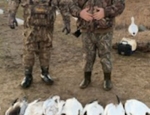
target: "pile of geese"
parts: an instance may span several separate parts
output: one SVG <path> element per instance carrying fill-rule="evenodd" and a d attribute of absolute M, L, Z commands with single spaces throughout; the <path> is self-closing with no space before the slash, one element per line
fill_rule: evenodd
<path fill-rule="evenodd" d="M 96 100 L 86 104 L 84 107 L 79 100 L 74 97 L 63 100 L 59 98 L 61 97 L 57 95 L 53 96 L 52 96 L 47 99 L 43 101 L 39 99 L 33 101 L 29 103 L 28 102 L 26 98 L 22 99 L 16 99 L 9 108 L 5 111 L 5 115 L 150 115 L 150 109 L 147 105 L 140 101 L 135 99 L 133 99 L 125 100 L 127 101 L 123 104 L 118 97 L 117 95 L 117 103 L 110 103 L 108 104 L 104 107 Z"/>

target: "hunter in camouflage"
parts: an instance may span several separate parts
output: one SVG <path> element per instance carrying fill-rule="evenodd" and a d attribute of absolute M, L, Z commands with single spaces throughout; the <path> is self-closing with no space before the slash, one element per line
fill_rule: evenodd
<path fill-rule="evenodd" d="M 63 31 L 67 31 L 66 32 L 67 35 L 70 31 L 70 19 L 68 7 L 68 2 L 65 0 L 9 0 L 9 24 L 10 28 L 14 29 L 17 24 L 16 18 L 15 18 L 19 5 L 21 5 L 24 9 L 23 18 L 24 16 L 24 42 L 23 61 L 25 75 L 24 79 L 20 85 L 24 88 L 29 88 L 31 84 L 33 79 L 32 74 L 32 70 L 34 65 L 35 59 L 35 53 L 39 58 L 41 69 L 41 76 L 42 80 L 48 84 L 52 85 L 53 81 L 49 74 L 49 68 L 50 54 L 51 54 L 50 50 L 52 46 L 54 24 L 56 17 L 56 10 L 59 9 L 61 14 L 63 18 L 64 26 Z"/>
<path fill-rule="evenodd" d="M 112 69 L 111 54 L 111 50 L 113 34 L 113 30 L 115 19 L 116 16 L 120 15 L 123 11 L 125 7 L 125 0 L 72 0 L 72 4 L 70 4 L 70 9 L 71 15 L 78 18 L 77 25 L 77 29 L 81 31 L 82 35 L 83 48 L 84 68 L 84 80 L 80 83 L 80 88 L 86 88 L 91 83 L 91 79 L 92 71 L 96 56 L 97 52 L 99 57 L 100 57 L 100 61 L 101 63 L 104 76 L 104 80 L 103 87 L 106 90 L 110 90 L 112 87 L 111 77 Z"/>

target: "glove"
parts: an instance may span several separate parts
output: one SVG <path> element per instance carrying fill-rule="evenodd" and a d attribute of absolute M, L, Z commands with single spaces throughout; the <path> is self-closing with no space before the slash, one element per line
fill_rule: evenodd
<path fill-rule="evenodd" d="M 66 30 L 66 35 L 70 33 L 71 29 L 70 28 L 70 23 L 65 23 L 64 28 L 63 27 L 62 32 L 65 32 Z"/>
<path fill-rule="evenodd" d="M 11 29 L 15 29 L 16 26 L 18 26 L 18 24 L 14 14 L 10 14 L 9 17 L 9 22 L 8 23 L 10 24 L 8 24 Z"/>

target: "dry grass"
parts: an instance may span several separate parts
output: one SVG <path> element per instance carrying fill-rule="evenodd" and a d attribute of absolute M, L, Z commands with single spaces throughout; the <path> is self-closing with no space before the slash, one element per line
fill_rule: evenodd
<path fill-rule="evenodd" d="M 131 17 L 134 16 L 135 18 L 135 23 L 139 25 L 143 25 L 147 27 L 148 28 L 150 28 L 150 22 L 149 24 L 150 18 L 150 0 L 143 0 L 145 1 L 139 0 L 126 0 L 126 6 L 124 11 L 118 18 L 117 16 L 116 22 L 116 26 L 119 27 L 127 27 L 131 22 Z"/>

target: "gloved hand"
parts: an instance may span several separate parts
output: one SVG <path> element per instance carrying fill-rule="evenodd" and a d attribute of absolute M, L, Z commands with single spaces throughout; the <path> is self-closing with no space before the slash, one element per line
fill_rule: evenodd
<path fill-rule="evenodd" d="M 71 29 L 70 28 L 70 23 L 65 23 L 64 28 L 63 27 L 62 32 L 65 32 L 66 30 L 66 35 L 70 33 Z"/>
<path fill-rule="evenodd" d="M 15 29 L 16 26 L 18 26 L 18 24 L 14 14 L 11 14 L 10 13 L 9 18 L 8 22 L 9 20 L 8 24 L 11 29 Z"/>

